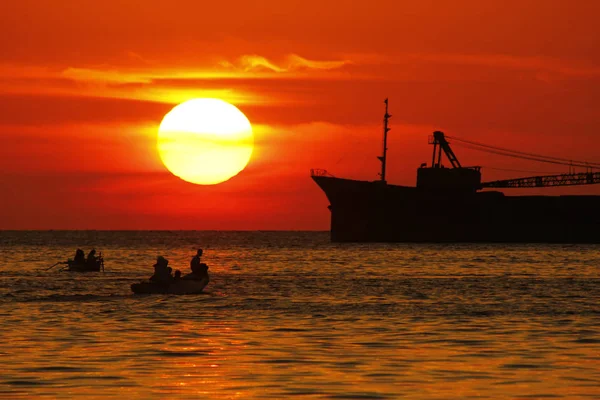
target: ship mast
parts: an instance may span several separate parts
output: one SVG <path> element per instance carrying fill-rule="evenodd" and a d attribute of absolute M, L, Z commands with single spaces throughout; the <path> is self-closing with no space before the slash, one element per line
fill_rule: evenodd
<path fill-rule="evenodd" d="M 387 149 L 387 132 L 392 129 L 388 127 L 388 121 L 391 116 L 388 112 L 388 98 L 386 98 L 384 102 L 385 104 L 384 127 L 383 134 L 384 132 L 383 139 L 383 155 L 378 157 L 382 164 L 381 167 L 381 173 L 379 173 L 381 178 L 381 182 L 385 184 L 386 182 L 385 175 L 386 177 L 386 171 Z"/>

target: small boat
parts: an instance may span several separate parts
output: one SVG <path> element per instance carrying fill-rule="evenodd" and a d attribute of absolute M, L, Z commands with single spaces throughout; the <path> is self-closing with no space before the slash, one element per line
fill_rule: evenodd
<path fill-rule="evenodd" d="M 149 281 L 144 281 L 132 284 L 130 289 L 136 294 L 174 294 L 178 295 L 189 294 L 197 294 L 202 293 L 203 289 L 207 286 L 209 279 L 195 280 L 179 279 L 168 284 L 151 282 Z"/>
<path fill-rule="evenodd" d="M 69 259 L 66 261 L 61 261 L 57 262 L 48 268 L 44 269 L 44 272 L 54 268 L 59 265 L 67 265 L 59 269 L 60 271 L 79 272 L 97 272 L 101 271 L 104 272 L 104 262 L 101 251 L 97 257 L 94 256 L 95 250 L 88 255 L 88 258 L 93 256 L 93 262 L 91 259 L 89 262 L 85 259 L 83 251 L 78 248 L 75 259 Z"/>
<path fill-rule="evenodd" d="M 77 272 L 95 272 L 104 271 L 104 264 L 103 260 L 100 256 L 94 263 L 77 263 L 70 259 L 66 262 L 67 266 L 63 268 L 64 271 Z"/>

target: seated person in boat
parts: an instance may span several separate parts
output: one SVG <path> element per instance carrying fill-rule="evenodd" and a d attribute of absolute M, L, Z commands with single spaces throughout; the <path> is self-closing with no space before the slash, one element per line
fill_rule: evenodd
<path fill-rule="evenodd" d="M 155 265 L 154 266 L 154 274 L 150 279 L 151 282 L 160 283 L 170 283 L 173 278 L 171 274 L 172 270 L 168 265 L 168 260 L 161 256 L 159 256 Z"/>
<path fill-rule="evenodd" d="M 73 261 L 76 264 L 85 264 L 85 255 L 82 249 L 77 249 Z"/>
<path fill-rule="evenodd" d="M 205 279 L 208 281 L 209 278 L 208 273 L 208 268 L 207 264 L 199 262 L 202 255 L 202 249 L 198 249 L 197 254 L 191 259 L 190 266 L 192 272 L 184 276 L 182 279 L 193 280 L 201 280 Z"/>
<path fill-rule="evenodd" d="M 176 270 L 174 276 L 173 280 L 176 281 L 181 279 L 181 272 L 180 270 Z"/>
<path fill-rule="evenodd" d="M 200 263 L 199 265 L 192 270 L 192 272 L 184 276 L 182 279 L 189 280 L 204 280 L 204 278 L 207 282 L 209 281 L 208 268 L 207 264 L 203 263 Z"/>
<path fill-rule="evenodd" d="M 96 251 L 95 249 L 92 249 L 88 254 L 86 263 L 91 266 L 95 266 L 96 264 L 97 259 L 95 255 Z"/>

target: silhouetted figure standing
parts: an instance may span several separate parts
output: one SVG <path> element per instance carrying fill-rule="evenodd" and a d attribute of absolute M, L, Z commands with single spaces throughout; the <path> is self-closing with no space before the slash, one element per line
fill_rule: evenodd
<path fill-rule="evenodd" d="M 192 259 L 190 262 L 190 268 L 193 274 L 194 273 L 199 272 L 199 268 L 201 259 L 203 253 L 203 249 L 198 249 L 196 254 Z"/>

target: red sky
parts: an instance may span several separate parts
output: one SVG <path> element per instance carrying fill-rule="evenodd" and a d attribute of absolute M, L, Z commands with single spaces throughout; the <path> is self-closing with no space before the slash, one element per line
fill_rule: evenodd
<path fill-rule="evenodd" d="M 203 2 L 195 0 L 152 1 L 114 0 L 4 0 L 0 23 L 0 180 L 5 193 L 0 202 L 0 229 L 329 229 L 328 201 L 309 175 L 310 168 L 325 168 L 336 176 L 372 180 L 378 177 L 383 98 L 390 97 L 390 124 L 388 182 L 414 186 L 417 166 L 431 159 L 427 137 L 437 128 L 451 135 L 488 144 L 549 155 L 598 162 L 600 103 L 599 2 L 579 0 L 427 1 L 251 1 Z M 156 131 L 163 117 L 175 104 L 196 97 L 218 97 L 237 105 L 253 123 L 256 147 L 247 169 L 229 181 L 212 187 L 185 183 L 164 169 L 156 149 Z M 565 168 L 502 158 L 455 146 L 455 152 L 464 165 L 483 165 L 483 180 L 493 180 L 534 174 L 492 168 L 565 173 Z M 598 185 L 547 190 L 541 193 L 600 193 Z"/>

